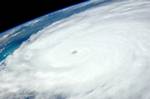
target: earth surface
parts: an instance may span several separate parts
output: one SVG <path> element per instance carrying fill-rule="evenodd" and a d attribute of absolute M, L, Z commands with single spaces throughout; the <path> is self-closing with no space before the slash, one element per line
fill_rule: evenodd
<path fill-rule="evenodd" d="M 40 17 L 4 32 L 0 34 L 0 99 L 150 99 L 150 47 L 150 0 L 89 0 L 89 1 L 72 6 Z"/>

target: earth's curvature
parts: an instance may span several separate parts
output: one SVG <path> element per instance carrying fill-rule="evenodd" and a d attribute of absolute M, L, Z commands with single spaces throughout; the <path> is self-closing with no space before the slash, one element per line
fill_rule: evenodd
<path fill-rule="evenodd" d="M 0 99 L 150 99 L 150 22 L 150 0 L 92 0 L 49 14 L 41 17 L 0 34 Z"/>

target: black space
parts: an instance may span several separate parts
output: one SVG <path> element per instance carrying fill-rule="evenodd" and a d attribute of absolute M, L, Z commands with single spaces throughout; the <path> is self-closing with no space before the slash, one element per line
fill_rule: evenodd
<path fill-rule="evenodd" d="M 0 0 L 0 32 L 2 32 L 8 29 L 23 23 L 27 21 L 31 20 L 35 18 L 51 12 L 67 7 L 87 0 Z"/>

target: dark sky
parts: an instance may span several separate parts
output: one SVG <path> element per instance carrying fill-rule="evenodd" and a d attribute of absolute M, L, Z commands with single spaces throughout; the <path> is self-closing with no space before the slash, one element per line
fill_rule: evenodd
<path fill-rule="evenodd" d="M 73 5 L 87 0 L 0 0 L 0 32 L 7 30 L 10 28 L 11 28 L 27 21 L 31 20 L 35 18 L 51 12 L 61 9 L 65 7 Z"/>

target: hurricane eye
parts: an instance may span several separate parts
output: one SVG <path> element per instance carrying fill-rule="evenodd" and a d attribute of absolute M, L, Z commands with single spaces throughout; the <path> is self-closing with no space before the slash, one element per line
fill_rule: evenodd
<path fill-rule="evenodd" d="M 76 50 L 74 50 L 70 53 L 73 54 L 77 54 L 79 52 Z"/>

